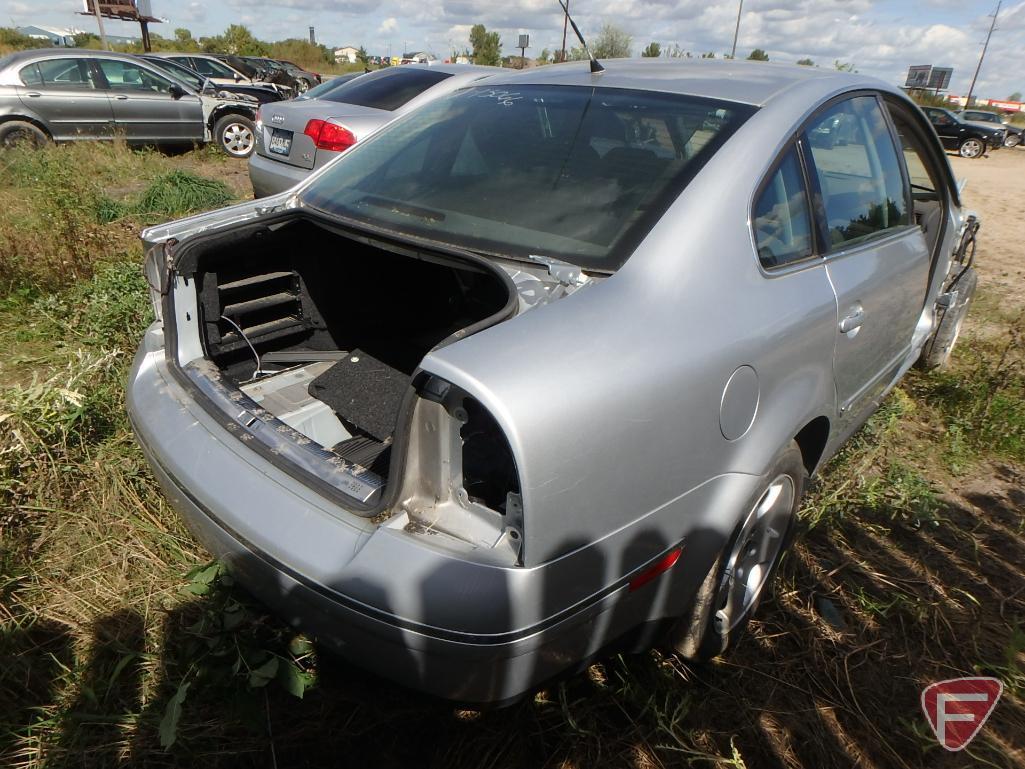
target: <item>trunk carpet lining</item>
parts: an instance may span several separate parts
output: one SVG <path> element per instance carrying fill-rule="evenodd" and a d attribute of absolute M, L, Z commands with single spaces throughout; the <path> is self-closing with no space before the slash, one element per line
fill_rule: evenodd
<path fill-rule="evenodd" d="M 310 382 L 307 390 L 311 396 L 325 403 L 344 421 L 352 425 L 359 431 L 383 443 L 389 442 L 394 433 L 403 398 L 410 384 L 410 376 L 357 348 Z"/>

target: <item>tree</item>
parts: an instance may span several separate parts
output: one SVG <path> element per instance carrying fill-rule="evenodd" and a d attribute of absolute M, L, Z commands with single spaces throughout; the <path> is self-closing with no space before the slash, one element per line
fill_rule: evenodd
<path fill-rule="evenodd" d="M 488 32 L 483 24 L 476 24 L 471 28 L 469 39 L 473 50 L 472 54 L 474 63 L 480 65 L 489 65 L 496 66 L 501 63 L 501 41 L 498 32 Z"/>
<path fill-rule="evenodd" d="M 803 58 L 799 60 L 798 59 L 797 64 L 803 66 L 815 66 L 814 61 L 809 58 Z"/>
<path fill-rule="evenodd" d="M 757 48 L 751 52 L 747 58 L 748 60 L 759 61 L 769 61 L 769 57 L 763 49 Z"/>
<path fill-rule="evenodd" d="M 247 27 L 237 24 L 231 24 L 220 37 L 221 43 L 225 52 L 242 56 L 267 56 L 270 52 L 267 44 L 255 38 Z"/>
<path fill-rule="evenodd" d="M 175 28 L 173 41 L 175 49 L 182 52 L 197 52 L 200 48 L 199 44 L 194 38 L 190 30 L 183 28 Z"/>
<path fill-rule="evenodd" d="M 551 60 L 551 55 L 550 51 L 546 48 L 544 48 L 537 57 L 536 61 L 546 64 Z"/>
<path fill-rule="evenodd" d="M 838 59 L 834 61 L 834 67 L 837 71 L 855 73 L 858 71 L 854 68 L 854 64 L 849 62 L 842 62 Z"/>
<path fill-rule="evenodd" d="M 592 52 L 597 59 L 627 58 L 631 55 L 632 37 L 623 30 L 610 24 L 605 24 L 592 47 Z"/>
<path fill-rule="evenodd" d="M 357 60 L 365 66 L 369 63 L 369 55 L 364 46 L 361 45 L 357 52 Z"/>
<path fill-rule="evenodd" d="M 1022 100 L 1022 93 L 1019 91 L 1015 91 L 1008 97 L 1008 101 L 1021 102 Z"/>
<path fill-rule="evenodd" d="M 641 56 L 647 58 L 657 58 L 661 56 L 662 52 L 660 44 L 657 42 L 652 42 L 641 52 Z"/>
<path fill-rule="evenodd" d="M 689 59 L 694 57 L 689 51 L 682 49 L 680 45 L 677 43 L 666 50 L 665 55 L 670 58 L 685 58 Z"/>
<path fill-rule="evenodd" d="M 714 53 L 715 52 L 706 52 L 708 53 L 703 53 L 701 56 L 702 59 L 715 59 L 716 57 Z"/>

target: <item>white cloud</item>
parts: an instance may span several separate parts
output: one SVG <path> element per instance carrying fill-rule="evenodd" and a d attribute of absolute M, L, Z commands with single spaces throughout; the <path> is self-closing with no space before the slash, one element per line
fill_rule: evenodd
<path fill-rule="evenodd" d="M 377 33 L 380 34 L 385 34 L 393 32 L 397 29 L 398 25 L 397 19 L 393 17 L 389 17 L 382 22 L 378 28 Z"/>

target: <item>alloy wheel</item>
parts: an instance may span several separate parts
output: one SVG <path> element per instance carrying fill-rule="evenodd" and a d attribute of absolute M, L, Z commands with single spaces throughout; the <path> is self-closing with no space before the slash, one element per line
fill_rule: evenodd
<path fill-rule="evenodd" d="M 975 158 L 980 156 L 984 151 L 984 147 L 981 141 L 974 139 L 968 139 L 960 146 L 960 156 L 967 158 Z"/>
<path fill-rule="evenodd" d="M 254 143 L 254 137 L 253 133 L 246 125 L 239 123 L 232 123 L 224 128 L 222 135 L 222 144 L 227 152 L 234 156 L 246 156 L 251 150 Z"/>
<path fill-rule="evenodd" d="M 714 619 L 716 631 L 721 635 L 726 636 L 741 623 L 756 608 L 784 544 L 794 511 L 795 493 L 795 482 L 788 474 L 781 474 L 772 481 L 748 515 L 729 554 L 718 593 L 718 607 Z"/>

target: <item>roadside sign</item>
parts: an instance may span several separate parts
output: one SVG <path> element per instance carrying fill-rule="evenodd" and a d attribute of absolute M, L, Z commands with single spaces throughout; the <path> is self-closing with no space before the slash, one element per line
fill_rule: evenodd
<path fill-rule="evenodd" d="M 928 86 L 932 65 L 913 65 L 909 67 L 906 83 L 906 87 L 913 88 L 927 88 Z"/>
<path fill-rule="evenodd" d="M 935 90 L 944 90 L 948 89 L 952 75 L 953 69 L 944 67 L 933 67 L 929 75 L 927 88 Z"/>

